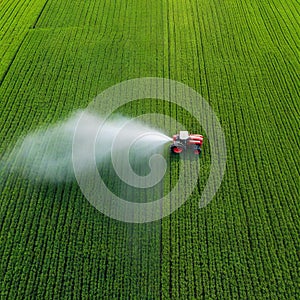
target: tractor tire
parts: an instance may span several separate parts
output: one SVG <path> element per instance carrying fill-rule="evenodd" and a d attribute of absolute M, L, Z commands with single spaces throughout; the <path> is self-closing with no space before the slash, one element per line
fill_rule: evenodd
<path fill-rule="evenodd" d="M 170 149 L 173 154 L 179 154 L 183 152 L 184 148 L 179 145 L 172 145 Z"/>
<path fill-rule="evenodd" d="M 195 147 L 194 150 L 194 154 L 198 156 L 202 155 L 201 154 L 201 148 L 199 147 Z"/>

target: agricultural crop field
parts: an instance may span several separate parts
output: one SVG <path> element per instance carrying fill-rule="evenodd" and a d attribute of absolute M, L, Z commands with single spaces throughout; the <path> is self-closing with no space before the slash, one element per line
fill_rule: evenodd
<path fill-rule="evenodd" d="M 61 1 L 55 0 L 0 0 L 0 233 L 0 299 L 228 299 L 298 299 L 300 294 L 299 107 L 299 59 L 299 2 L 292 0 L 241 1 L 195 0 Z M 158 113 L 178 120 L 191 132 L 204 134 L 203 155 L 198 160 L 186 161 L 168 159 L 167 175 L 161 186 L 165 193 L 176 185 L 180 168 L 186 173 L 196 170 L 200 175 L 196 187 L 183 205 L 167 217 L 148 223 L 127 223 L 109 217 L 99 211 L 86 200 L 75 180 L 53 182 L 13 171 L 15 162 L 5 160 L 19 139 L 41 128 L 47 128 L 67 118 L 75 111 L 85 109 L 98 94 L 116 84 L 130 79 L 152 77 L 172 79 L 191 87 L 206 99 L 218 118 L 224 132 L 227 151 L 226 171 L 220 187 L 208 206 L 199 208 L 199 201 L 210 171 L 211 157 L 210 143 L 197 120 L 181 107 L 159 99 L 135 100 L 119 108 L 118 112 L 129 117 Z M 118 189 L 120 183 L 111 169 L 103 167 L 101 171 L 107 185 Z M 127 194 L 140 199 L 145 191 L 129 190 Z M 165 125 L 169 135 L 180 129 Z M 191 183 L 187 180 L 179 189 L 188 190 Z M 115 99 L 108 99 L 107 106 L 113 106 Z M 158 122 L 153 114 L 152 123 Z"/>

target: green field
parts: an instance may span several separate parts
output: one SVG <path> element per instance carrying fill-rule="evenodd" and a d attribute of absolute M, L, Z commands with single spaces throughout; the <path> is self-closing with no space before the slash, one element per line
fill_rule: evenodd
<path fill-rule="evenodd" d="M 293 0 L 240 1 L 198 0 L 61 1 L 55 0 L 0 0 L 0 159 L 23 136 L 36 129 L 49 126 L 67 117 L 74 111 L 85 108 L 99 92 L 124 80 L 146 77 L 160 77 L 173 79 L 192 87 L 207 100 L 218 117 L 225 133 L 227 148 L 226 172 L 220 189 L 209 205 L 199 210 L 198 204 L 209 170 L 209 143 L 204 144 L 204 154 L 199 163 L 204 175 L 188 201 L 171 215 L 161 220 L 146 224 L 129 224 L 114 220 L 97 211 L 83 196 L 76 182 L 60 183 L 39 182 L 10 171 L 10 166 L 0 160 L 0 233 L 0 299 L 7 299 L 160 299 L 299 299 L 300 282 L 299 119 L 300 30 L 299 21 L 300 4 Z M 181 121 L 190 131 L 198 132 L 202 128 L 183 110 L 152 98 L 145 105 L 138 101 L 122 108 L 125 115 L 133 116 L 151 112 L 166 114 Z M 171 186 L 176 182 L 178 161 L 170 164 Z"/>

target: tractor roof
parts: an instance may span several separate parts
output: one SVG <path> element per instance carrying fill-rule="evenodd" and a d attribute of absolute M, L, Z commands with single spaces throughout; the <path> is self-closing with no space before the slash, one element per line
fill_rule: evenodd
<path fill-rule="evenodd" d="M 185 140 L 189 138 L 189 134 L 188 131 L 180 131 L 179 136 L 179 137 L 181 140 Z"/>

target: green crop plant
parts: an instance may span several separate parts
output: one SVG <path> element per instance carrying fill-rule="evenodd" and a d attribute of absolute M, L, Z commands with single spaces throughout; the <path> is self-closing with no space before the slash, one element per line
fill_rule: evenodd
<path fill-rule="evenodd" d="M 260 299 L 294 299 L 298 298 L 300 209 L 299 204 L 299 21 L 299 3 L 291 0 L 246 1 L 186 0 L 120 1 L 56 1 L 2 0 L 0 4 L 0 209 L 0 299 L 50 298 L 69 299 L 73 297 L 80 299 Z M 165 195 L 176 184 L 179 174 L 179 165 L 184 164 L 185 172 L 197 170 L 200 174 L 197 186 L 187 201 L 171 215 L 149 224 L 127 224 L 109 218 L 98 211 L 85 199 L 76 181 L 64 183 L 51 183 L 39 178 L 28 178 L 12 171 L 14 164 L 5 164 L 5 158 L 17 141 L 32 131 L 52 125 L 80 109 L 84 109 L 94 97 L 107 88 L 125 80 L 144 77 L 165 77 L 184 83 L 194 89 L 206 99 L 218 117 L 225 134 L 227 150 L 226 172 L 221 186 L 211 203 L 203 208 L 199 208 L 199 201 L 210 171 L 210 140 L 205 140 L 202 157 L 197 161 L 168 160 L 168 172 L 162 184 Z M 119 109 L 120 113 L 132 118 L 146 113 L 160 113 L 178 120 L 191 131 L 202 133 L 201 125 L 185 110 L 162 100 L 148 99 L 144 101 L 134 101 Z M 107 185 L 134 196 L 137 202 L 145 191 L 122 190 L 121 180 L 112 180 L 113 171 L 108 168 L 103 171 Z"/>

